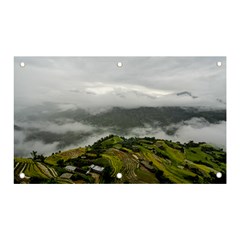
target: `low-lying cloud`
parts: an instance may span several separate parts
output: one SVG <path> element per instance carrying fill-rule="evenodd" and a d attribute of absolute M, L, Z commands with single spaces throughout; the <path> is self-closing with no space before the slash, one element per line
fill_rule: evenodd
<path fill-rule="evenodd" d="M 226 148 L 226 122 L 222 121 L 221 123 L 217 124 L 210 124 L 207 126 L 200 127 L 196 128 L 195 126 L 190 125 L 182 126 L 176 133 L 176 137 L 180 139 L 178 140 L 182 142 L 187 142 L 190 140 L 192 140 L 196 142 L 206 142 L 217 146 L 220 147 Z"/>
<path fill-rule="evenodd" d="M 20 157 L 28 157 L 30 156 L 30 152 L 34 151 L 33 150 L 38 152 L 40 154 L 44 154 L 49 155 L 53 152 L 55 152 L 57 151 L 57 147 L 59 143 L 58 141 L 47 144 L 42 141 L 36 140 L 30 141 L 26 141 L 26 133 L 25 133 L 22 131 L 15 131 L 14 135 L 14 155 Z"/>
<path fill-rule="evenodd" d="M 192 140 L 196 142 L 206 142 L 225 149 L 226 147 L 226 122 L 222 121 L 216 124 L 211 124 L 203 118 L 192 118 L 192 119 L 163 127 L 158 127 L 148 124 L 141 128 L 136 127 L 129 130 L 127 134 L 113 128 L 98 128 L 78 122 L 69 122 L 64 124 L 60 124 L 49 122 L 48 121 L 45 127 L 44 122 L 36 122 L 22 123 L 20 126 L 25 130 L 15 130 L 15 156 L 29 156 L 29 153 L 34 150 L 40 154 L 49 155 L 53 152 L 61 150 L 65 150 L 77 147 L 91 145 L 101 138 L 110 134 L 116 134 L 127 137 L 154 137 L 158 139 L 166 139 L 175 141 L 179 141 L 183 143 L 188 142 Z M 58 138 L 50 138 L 50 141 L 39 140 L 39 137 L 29 140 L 28 135 L 32 131 L 30 131 L 33 127 L 38 135 L 43 131 L 48 132 L 49 135 L 57 133 Z M 70 134 L 70 140 L 68 139 Z"/>
<path fill-rule="evenodd" d="M 16 123 L 16 125 L 28 130 L 40 129 L 48 132 L 62 134 L 66 133 L 70 131 L 87 133 L 88 132 L 93 132 L 95 129 L 95 127 L 71 120 L 72 119 L 56 119 L 56 121 L 58 120 L 58 123 L 47 121 L 46 122 L 40 121 L 32 121 L 26 122 Z"/>
<path fill-rule="evenodd" d="M 195 142 L 206 142 L 214 145 L 218 147 L 226 148 L 226 122 L 222 121 L 217 124 L 211 124 L 207 122 L 200 118 L 193 118 L 193 119 L 179 123 L 174 126 L 172 125 L 165 128 L 157 127 L 156 128 L 149 126 L 142 128 L 133 128 L 131 132 L 128 135 L 128 137 L 134 136 L 141 137 L 149 136 L 150 137 L 155 137 L 158 139 L 166 139 L 175 141 L 179 141 L 182 143 L 188 142 L 192 140 Z M 166 132 L 174 127 L 176 132 L 173 134 L 167 134 Z"/>

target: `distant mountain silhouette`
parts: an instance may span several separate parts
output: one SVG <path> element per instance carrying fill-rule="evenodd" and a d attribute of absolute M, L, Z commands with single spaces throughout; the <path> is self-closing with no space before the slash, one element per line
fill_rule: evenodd
<path fill-rule="evenodd" d="M 193 99 L 198 98 L 197 96 L 193 96 L 190 92 L 186 91 L 182 91 L 184 92 L 180 92 L 175 95 L 180 96 L 189 96 L 193 98 Z"/>

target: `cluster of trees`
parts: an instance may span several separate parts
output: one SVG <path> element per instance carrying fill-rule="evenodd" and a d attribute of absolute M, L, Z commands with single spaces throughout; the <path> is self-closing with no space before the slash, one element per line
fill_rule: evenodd
<path fill-rule="evenodd" d="M 104 182 L 105 183 L 111 183 L 115 181 L 115 178 L 110 175 L 112 175 L 112 171 L 113 171 L 111 167 L 110 166 L 106 166 L 103 171 L 102 179 Z"/>
<path fill-rule="evenodd" d="M 170 159 L 168 155 L 164 152 L 156 152 L 155 154 L 160 157 L 166 159 Z"/>
<path fill-rule="evenodd" d="M 183 154 L 184 152 L 184 148 L 182 147 L 183 145 L 179 142 L 176 143 L 180 146 L 176 146 L 175 143 L 174 145 L 170 139 L 169 141 L 165 141 L 168 146 L 174 149 L 181 151 Z"/>
<path fill-rule="evenodd" d="M 199 143 L 196 143 L 191 140 L 192 141 L 188 141 L 190 142 L 184 144 L 186 148 L 187 146 L 187 148 L 190 147 L 198 147 L 199 145 Z"/>
<path fill-rule="evenodd" d="M 201 151 L 205 152 L 206 153 L 211 152 L 217 150 L 211 146 L 201 146 Z"/>
<path fill-rule="evenodd" d="M 224 153 L 220 155 L 215 158 L 217 160 L 220 162 L 226 163 L 226 153 Z"/>
<path fill-rule="evenodd" d="M 200 183 L 201 181 L 199 176 L 197 175 L 193 176 L 186 176 L 185 179 L 191 181 L 191 183 Z"/>
<path fill-rule="evenodd" d="M 94 183 L 95 180 L 94 179 L 91 175 L 87 175 L 80 173 L 74 173 L 72 177 L 71 178 L 72 181 L 83 180 L 88 183 Z"/>
<path fill-rule="evenodd" d="M 145 140 L 151 141 L 155 142 L 156 140 L 156 138 L 154 137 L 144 137 Z"/>
<path fill-rule="evenodd" d="M 217 174 L 213 172 L 210 172 L 210 177 L 203 180 L 210 182 L 209 183 L 223 184 L 226 183 L 226 172 L 222 172 L 222 176 L 223 177 L 219 178 L 215 175 Z"/>
<path fill-rule="evenodd" d="M 194 183 L 204 183 L 221 184 L 225 184 L 226 182 L 226 173 L 224 172 L 222 172 L 222 177 L 220 178 L 218 178 L 214 172 L 210 172 L 209 175 L 210 176 L 204 176 L 201 178 L 198 176 L 197 175 L 194 177 L 188 177 L 188 179 L 192 181 Z M 198 181 L 197 182 L 197 177 L 198 177 Z"/>
<path fill-rule="evenodd" d="M 60 149 L 59 151 L 54 153 L 53 151 L 52 156 L 56 154 L 61 153 Z"/>
<path fill-rule="evenodd" d="M 87 159 L 81 159 L 81 155 L 80 157 L 74 158 L 70 160 L 68 160 L 68 165 L 73 165 L 80 168 L 80 167 L 87 166 L 92 164 L 92 161 Z"/>
<path fill-rule="evenodd" d="M 186 168 L 184 169 L 187 169 L 194 173 L 198 175 L 203 176 L 203 175 L 202 171 L 197 168 L 197 167 L 187 164 L 186 163 L 184 167 Z"/>
<path fill-rule="evenodd" d="M 221 163 L 226 163 L 226 152 L 223 151 L 223 149 L 220 149 L 216 150 L 221 152 L 221 154 L 217 154 L 215 153 L 216 149 L 211 146 L 203 146 L 202 145 L 201 150 L 207 154 L 211 155 L 214 159 L 213 161 L 217 163 L 223 162 Z"/>
<path fill-rule="evenodd" d="M 158 179 L 160 183 L 172 183 L 172 181 L 168 178 L 165 176 L 163 171 L 158 169 L 155 174 L 156 178 Z"/>
<path fill-rule="evenodd" d="M 36 177 L 32 177 L 31 176 L 30 181 L 29 183 L 38 184 L 56 184 L 58 183 L 56 179 L 54 178 L 47 179 L 43 178 Z"/>
<path fill-rule="evenodd" d="M 46 157 L 44 157 L 41 153 L 40 155 L 36 153 L 38 152 L 36 151 L 32 151 L 30 154 L 32 158 L 32 160 L 36 161 L 34 160 L 36 160 L 44 162 L 44 161 Z"/>
<path fill-rule="evenodd" d="M 132 138 L 126 139 L 122 142 L 122 145 L 123 147 L 132 149 L 132 146 L 135 145 L 139 144 L 138 139 L 134 137 L 130 137 Z"/>
<path fill-rule="evenodd" d="M 65 163 L 63 159 L 61 159 L 57 161 L 57 165 L 60 167 L 64 167 L 65 165 Z"/>
<path fill-rule="evenodd" d="M 214 168 L 214 165 L 210 162 L 212 161 L 206 162 L 208 161 L 196 160 L 195 159 L 194 163 L 199 164 L 201 164 L 209 167 Z M 205 160 L 208 160 L 208 158 L 205 158 Z"/>

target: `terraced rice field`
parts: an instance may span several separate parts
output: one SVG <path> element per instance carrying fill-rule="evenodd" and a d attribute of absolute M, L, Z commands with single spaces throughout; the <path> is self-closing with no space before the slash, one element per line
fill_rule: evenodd
<path fill-rule="evenodd" d="M 19 159 L 21 160 L 15 159 L 15 161 L 14 174 L 18 176 L 20 173 L 24 173 L 26 177 L 37 177 L 47 179 L 52 178 L 56 178 L 58 175 L 55 169 L 51 167 L 47 166 L 42 163 L 38 162 L 34 162 L 33 160 L 29 159 Z"/>
<path fill-rule="evenodd" d="M 126 153 L 121 151 L 117 149 L 112 149 L 113 154 L 115 154 L 122 161 L 123 165 L 121 172 L 123 176 L 122 181 L 129 181 L 127 182 L 137 183 L 138 181 L 137 174 L 136 176 L 135 169 L 137 169 L 138 163 L 138 161 L 131 155 L 133 154 Z"/>
<path fill-rule="evenodd" d="M 48 183 L 94 183 L 94 179 L 90 179 L 85 173 L 89 168 L 91 163 L 109 170 L 101 172 L 97 178 L 95 178 L 95 183 L 105 183 L 104 177 L 109 178 L 109 182 L 116 183 L 210 183 L 216 183 L 216 173 L 220 172 L 226 175 L 226 153 L 222 150 L 215 149 L 209 145 L 200 143 L 182 144 L 160 139 L 151 141 L 142 139 L 133 139 L 129 142 L 125 138 L 121 139 L 119 136 L 114 136 L 103 141 L 96 146 L 74 149 L 54 154 L 46 158 L 44 162 L 34 161 L 28 158 L 14 158 L 14 173 L 17 177 L 21 172 L 25 173 L 27 179 L 36 177 Z M 74 180 L 61 178 L 59 177 L 66 169 L 63 167 L 67 165 L 77 166 L 82 175 L 78 172 L 73 177 Z M 122 173 L 122 179 L 116 179 L 117 173 Z M 57 162 L 62 159 L 67 163 L 62 162 L 63 166 Z M 85 158 L 78 158 L 83 155 Z"/>
<path fill-rule="evenodd" d="M 85 154 L 86 150 L 85 148 L 75 148 L 77 149 L 73 149 L 59 153 L 57 153 L 46 158 L 45 161 L 47 163 L 53 165 L 57 165 L 57 162 L 62 159 L 62 160 L 67 161 L 67 160 L 75 158 L 80 156 L 84 154 Z"/>
<path fill-rule="evenodd" d="M 113 154 L 112 149 L 110 149 L 103 154 L 102 155 L 103 158 L 108 160 L 109 161 L 111 166 L 112 166 L 113 170 L 112 176 L 116 176 L 116 175 L 119 171 L 120 173 L 123 166 L 122 160 L 118 157 Z"/>

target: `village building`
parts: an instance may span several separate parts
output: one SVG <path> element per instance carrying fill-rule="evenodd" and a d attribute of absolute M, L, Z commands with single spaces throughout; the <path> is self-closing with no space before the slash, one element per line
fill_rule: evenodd
<path fill-rule="evenodd" d="M 90 166 L 90 170 L 91 170 L 97 173 L 102 173 L 104 169 L 104 167 L 101 167 L 93 164 Z"/>
<path fill-rule="evenodd" d="M 74 175 L 71 173 L 64 173 L 59 177 L 62 178 L 69 179 Z"/>
<path fill-rule="evenodd" d="M 68 166 L 65 167 L 66 170 L 73 173 L 74 172 L 76 172 L 74 171 L 78 168 L 77 167 L 68 165 Z"/>

